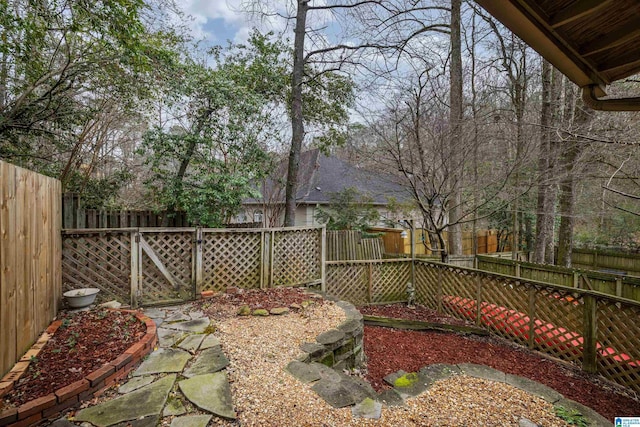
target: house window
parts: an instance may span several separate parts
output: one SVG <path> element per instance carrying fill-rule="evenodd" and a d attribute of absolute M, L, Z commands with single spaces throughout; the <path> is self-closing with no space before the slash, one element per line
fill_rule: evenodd
<path fill-rule="evenodd" d="M 253 221 L 256 223 L 262 223 L 263 219 L 263 214 L 262 210 L 255 210 L 253 216 Z"/>

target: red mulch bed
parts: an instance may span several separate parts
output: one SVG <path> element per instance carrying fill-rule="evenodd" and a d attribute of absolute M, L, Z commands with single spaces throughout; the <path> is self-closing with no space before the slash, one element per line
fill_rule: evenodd
<path fill-rule="evenodd" d="M 32 360 L 27 370 L 4 399 L 5 406 L 17 406 L 53 392 L 58 389 L 81 379 L 104 364 L 120 356 L 133 344 L 139 341 L 146 332 L 146 326 L 132 314 L 100 309 L 71 314 L 61 313 L 62 324 L 49 340 L 36 359 Z"/>
<path fill-rule="evenodd" d="M 416 373 L 423 366 L 439 363 L 473 363 L 486 365 L 504 372 L 529 378 L 551 387 L 565 396 L 591 408 L 610 420 L 617 416 L 638 416 L 640 412 L 640 402 L 632 398 L 633 393 L 624 394 L 625 390 L 607 382 L 595 375 L 590 375 L 571 365 L 552 360 L 539 354 L 496 337 L 463 336 L 458 334 L 433 331 L 411 331 L 369 326 L 365 326 L 364 342 L 367 359 L 368 380 L 377 391 L 389 387 L 382 381 L 385 376 L 399 370 Z M 453 324 L 460 321 L 441 316 L 426 308 L 418 306 L 414 310 L 400 304 L 395 305 L 360 307 L 362 314 Z"/>

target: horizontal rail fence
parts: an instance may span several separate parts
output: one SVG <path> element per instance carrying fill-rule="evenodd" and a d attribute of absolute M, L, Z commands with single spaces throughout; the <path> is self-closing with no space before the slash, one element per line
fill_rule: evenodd
<path fill-rule="evenodd" d="M 376 303 L 401 302 L 407 301 L 407 284 L 411 279 L 411 269 L 412 261 L 408 258 L 398 259 L 374 260 L 327 261 L 326 284 L 326 292 L 335 297 L 352 302 L 357 305 Z"/>
<path fill-rule="evenodd" d="M 207 290 L 222 291 L 231 286 L 249 289 L 282 286 L 315 285 L 324 283 L 324 268 L 323 227 L 308 228 L 295 227 L 276 229 L 223 229 L 171 228 L 72 230 L 63 230 L 63 287 L 67 290 L 82 287 L 95 287 L 102 290 L 101 300 L 114 299 L 133 306 L 175 302 L 194 299 L 197 293 Z"/>
<path fill-rule="evenodd" d="M 578 268 L 594 270 L 608 270 L 619 271 L 636 276 L 640 276 L 640 254 L 628 254 L 610 251 L 576 248 L 572 248 L 572 263 L 574 267 Z"/>
<path fill-rule="evenodd" d="M 61 241 L 60 237 L 61 221 L 61 185 L 58 180 L 0 161 L 0 378 L 4 375 L 24 354 L 57 314 L 58 303 L 61 297 Z"/>
<path fill-rule="evenodd" d="M 608 379 L 640 393 L 640 303 L 592 291 L 551 284 L 425 261 L 415 261 L 416 299 L 431 308 L 458 318 L 470 320 L 503 337 L 565 361 L 579 365 L 585 371 L 598 373 Z"/>
<path fill-rule="evenodd" d="M 595 291 L 636 301 L 640 301 L 640 278 L 583 270 L 573 269 L 555 266 L 516 261 L 484 256 L 478 256 L 477 268 L 481 270 L 525 278 L 542 282 Z"/>

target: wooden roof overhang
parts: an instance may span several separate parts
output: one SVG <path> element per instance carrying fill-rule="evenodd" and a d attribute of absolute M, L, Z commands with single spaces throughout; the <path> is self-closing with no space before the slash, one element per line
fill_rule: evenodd
<path fill-rule="evenodd" d="M 613 111 L 640 111 L 640 98 L 599 99 L 606 95 L 605 88 L 611 83 L 640 72 L 640 0 L 475 0 L 480 5 L 533 48 L 571 80 L 583 89 L 583 98 L 586 104 L 595 109 Z"/>

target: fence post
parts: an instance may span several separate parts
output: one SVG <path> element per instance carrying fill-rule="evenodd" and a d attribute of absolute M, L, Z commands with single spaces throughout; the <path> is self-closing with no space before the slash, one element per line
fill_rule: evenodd
<path fill-rule="evenodd" d="M 373 292 L 372 288 L 373 282 L 373 267 L 372 263 L 368 263 L 368 302 L 371 303 L 373 302 Z"/>
<path fill-rule="evenodd" d="M 415 220 L 412 219 L 411 222 L 411 282 L 415 289 L 416 284 L 415 277 L 415 261 L 416 257 L 415 244 Z"/>
<path fill-rule="evenodd" d="M 576 288 L 580 288 L 580 273 L 574 271 L 573 276 L 573 287 Z"/>
<path fill-rule="evenodd" d="M 615 295 L 619 297 L 622 297 L 622 287 L 623 283 L 622 282 L 622 278 L 618 276 L 615 280 L 616 282 L 616 286 Z"/>
<path fill-rule="evenodd" d="M 269 273 L 268 280 L 264 287 L 269 288 L 273 286 L 274 259 L 274 251 L 275 235 L 275 231 L 272 230 L 270 233 L 269 243 L 268 247 L 269 253 L 268 261 Z"/>
<path fill-rule="evenodd" d="M 480 326 L 481 322 L 481 313 L 482 291 L 482 282 L 480 276 L 481 275 L 476 274 L 476 302 L 477 300 L 476 307 L 476 317 L 475 322 L 477 326 Z"/>
<path fill-rule="evenodd" d="M 320 267 L 321 269 L 321 291 L 326 293 L 326 260 L 327 260 L 326 241 L 327 237 L 326 232 L 326 226 L 323 226 L 321 229 L 320 247 L 321 263 Z"/>
<path fill-rule="evenodd" d="M 202 228 L 198 227 L 195 232 L 194 253 L 194 292 L 196 296 L 201 289 L 203 277 L 203 233 Z"/>
<path fill-rule="evenodd" d="M 515 277 L 520 277 L 521 271 L 521 266 L 518 260 L 517 262 L 516 260 L 515 265 Z"/>
<path fill-rule="evenodd" d="M 138 297 L 140 289 L 139 285 L 140 275 L 140 263 L 139 234 L 137 230 L 130 233 L 130 244 L 131 266 L 130 281 L 131 285 L 130 296 L 132 308 L 138 308 Z"/>
<path fill-rule="evenodd" d="M 597 301 L 595 297 L 591 295 L 584 295 L 584 331 L 583 335 L 584 339 L 583 346 L 583 360 L 582 369 L 587 372 L 593 373 L 597 373 L 597 354 L 596 350 L 597 340 Z"/>
<path fill-rule="evenodd" d="M 528 290 L 529 295 L 528 307 L 528 315 L 529 319 L 528 326 L 528 346 L 531 350 L 534 348 L 535 340 L 535 327 L 536 305 L 536 288 L 531 286 Z"/>
<path fill-rule="evenodd" d="M 437 290 L 437 312 L 440 313 L 442 312 L 442 302 L 443 294 L 442 273 L 442 268 L 440 265 L 438 268 Z"/>

